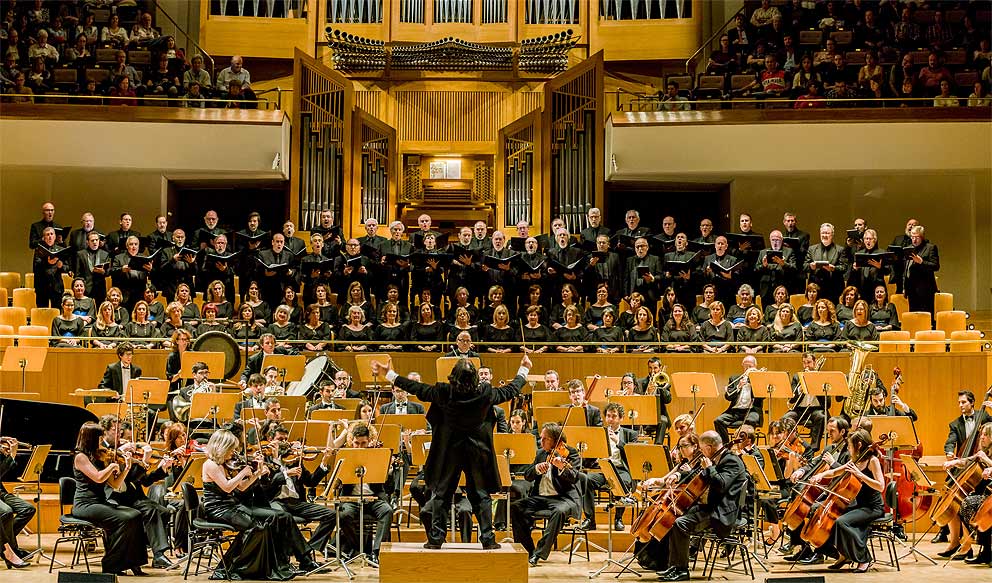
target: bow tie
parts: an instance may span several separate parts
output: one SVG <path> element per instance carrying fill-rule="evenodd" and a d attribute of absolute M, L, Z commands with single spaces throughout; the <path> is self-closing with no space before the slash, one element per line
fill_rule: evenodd
<path fill-rule="evenodd" d="M 121 369 L 124 370 L 130 370 L 130 366 L 121 366 Z"/>
<path fill-rule="evenodd" d="M 963 416 L 966 423 L 974 420 L 974 415 L 966 415 L 968 416 Z"/>

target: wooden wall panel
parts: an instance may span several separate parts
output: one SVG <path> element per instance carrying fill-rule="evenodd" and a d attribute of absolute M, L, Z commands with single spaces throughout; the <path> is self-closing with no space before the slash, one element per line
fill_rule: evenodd
<path fill-rule="evenodd" d="M 398 138 L 403 141 L 436 141 L 440 142 L 463 141 L 495 141 L 503 120 L 502 102 L 508 94 L 502 91 L 396 91 L 395 95 Z"/>

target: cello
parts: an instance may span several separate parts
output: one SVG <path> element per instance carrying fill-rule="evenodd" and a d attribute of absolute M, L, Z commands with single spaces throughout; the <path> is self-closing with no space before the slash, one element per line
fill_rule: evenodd
<path fill-rule="evenodd" d="M 793 530 L 800 528 L 804 523 L 814 505 L 823 492 L 824 483 L 807 482 L 804 488 L 793 499 L 788 505 L 783 516 L 782 522 Z M 821 454 L 821 459 L 808 475 L 815 476 L 831 468 Z M 835 455 L 835 450 L 838 444 L 832 444 L 824 449 L 823 454 Z M 845 444 L 845 440 L 838 443 Z"/>
<path fill-rule="evenodd" d="M 650 533 L 653 538 L 660 541 L 671 531 L 677 518 L 687 512 L 689 508 L 699 501 L 709 488 L 709 484 L 702 478 L 702 469 L 701 461 L 704 456 L 701 452 L 690 463 L 692 477 L 689 481 L 679 488 L 674 489 L 668 499 L 668 503 L 658 514 L 650 529 Z M 714 455 L 715 459 L 727 451 L 728 447 L 724 446 Z"/>
<path fill-rule="evenodd" d="M 940 526 L 944 526 L 957 515 L 964 498 L 974 490 L 982 479 L 982 468 L 978 462 L 973 460 L 958 472 L 951 468 L 947 472 L 947 479 L 950 484 L 946 491 L 937 499 L 930 510 L 929 517 Z M 957 459 L 964 459 L 973 458 L 978 441 L 981 426 L 990 420 L 986 404 L 992 396 L 992 387 L 986 394 L 982 407 L 976 413 L 975 427 L 959 450 Z"/>
<path fill-rule="evenodd" d="M 923 518 L 932 506 L 932 497 L 922 495 L 922 489 L 910 477 L 904 463 L 900 460 L 902 454 L 910 455 L 914 459 L 919 460 L 923 454 L 923 446 L 920 442 L 913 450 L 894 450 L 885 458 L 890 465 L 890 470 L 886 477 L 890 478 L 895 482 L 898 501 L 893 513 L 898 522 L 903 523 Z M 904 380 L 899 367 L 894 367 L 893 372 L 894 378 L 890 391 L 892 397 L 897 397 Z M 885 500 L 886 510 L 893 511 L 889 506 L 890 500 Z M 890 402 L 890 406 L 894 412 L 894 405 Z"/>

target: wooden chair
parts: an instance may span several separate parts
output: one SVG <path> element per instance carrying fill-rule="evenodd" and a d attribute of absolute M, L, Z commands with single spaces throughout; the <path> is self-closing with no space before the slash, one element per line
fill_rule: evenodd
<path fill-rule="evenodd" d="M 0 287 L 0 307 L 8 307 L 8 292 L 6 287 Z"/>
<path fill-rule="evenodd" d="M 21 274 L 17 272 L 0 272 L 0 288 L 4 288 L 7 292 L 7 296 L 11 297 L 15 288 L 21 287 Z"/>
<path fill-rule="evenodd" d="M 21 307 L 0 307 L 0 324 L 12 326 L 13 330 L 17 330 L 19 327 L 27 324 L 27 310 Z"/>
<path fill-rule="evenodd" d="M 0 324 L 0 336 L 13 336 L 15 330 L 12 326 L 5 324 Z M 0 338 L 0 348 L 10 347 L 14 345 L 14 338 Z"/>
<path fill-rule="evenodd" d="M 946 352 L 946 345 L 944 342 L 947 336 L 943 330 L 919 330 L 914 337 L 914 351 L 918 353 L 939 353 Z"/>
<path fill-rule="evenodd" d="M 909 312 L 909 307 L 908 300 L 904 294 L 892 293 L 894 294 L 890 294 L 890 301 L 896 308 L 897 313 L 901 314 L 905 312 Z"/>
<path fill-rule="evenodd" d="M 954 310 L 953 303 L 954 298 L 952 293 L 940 292 L 934 294 L 934 313 L 938 314 L 941 312 Z"/>
<path fill-rule="evenodd" d="M 880 345 L 879 343 L 879 353 L 910 353 L 910 344 L 908 343 L 911 339 L 909 332 L 903 331 L 884 331 L 879 334 Z M 887 344 L 887 342 L 894 342 L 892 341 L 907 342 L 904 344 Z"/>
<path fill-rule="evenodd" d="M 64 291 L 67 293 L 71 293 L 72 289 L 72 284 L 73 278 L 69 274 L 63 273 L 61 276 Z"/>
<path fill-rule="evenodd" d="M 24 277 L 24 282 L 25 282 L 23 287 L 27 288 L 34 289 L 35 285 L 34 278 L 34 273 L 26 273 Z"/>
<path fill-rule="evenodd" d="M 968 314 L 963 311 L 958 311 L 951 310 L 947 311 L 937 311 L 935 315 L 936 321 L 935 330 L 942 330 L 949 335 L 953 332 L 967 330 L 969 325 L 967 324 Z"/>
<path fill-rule="evenodd" d="M 60 312 L 57 308 L 36 308 L 38 307 L 30 309 L 30 322 L 32 326 L 40 326 L 50 330 L 53 320 L 57 317 Z"/>
<path fill-rule="evenodd" d="M 12 303 L 13 307 L 23 307 L 27 313 L 33 308 L 37 307 L 35 290 L 32 288 L 17 288 L 13 290 Z"/>
<path fill-rule="evenodd" d="M 793 307 L 794 311 L 798 311 L 798 309 L 806 303 L 806 298 L 805 294 L 791 294 L 789 299 L 790 303 Z"/>
<path fill-rule="evenodd" d="M 918 331 L 931 330 L 932 315 L 928 312 L 905 312 L 900 314 L 900 321 L 902 330 L 909 332 L 911 336 L 915 336 Z"/>
<path fill-rule="evenodd" d="M 46 337 L 50 335 L 50 328 L 46 328 L 41 326 L 26 325 L 19 327 L 17 333 L 19 337 L 18 342 L 19 346 L 46 347 L 50 344 Z"/>
<path fill-rule="evenodd" d="M 982 348 L 982 333 L 977 330 L 957 330 L 950 333 L 950 352 L 954 353 L 965 352 L 981 352 Z"/>

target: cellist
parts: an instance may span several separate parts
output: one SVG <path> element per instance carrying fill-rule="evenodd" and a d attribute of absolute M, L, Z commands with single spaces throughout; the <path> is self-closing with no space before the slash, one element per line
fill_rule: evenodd
<path fill-rule="evenodd" d="M 884 473 L 870 434 L 862 428 L 849 434 L 847 442 L 848 461 L 844 464 L 811 477 L 811 481 L 819 481 L 845 475 L 857 478 L 862 483 L 855 498 L 850 502 L 840 517 L 834 522 L 829 541 L 817 551 L 828 556 L 837 555 L 837 560 L 827 568 L 837 570 L 851 562 L 855 563 L 854 572 L 866 573 L 872 561 L 872 555 L 867 545 L 870 525 L 885 514 L 882 495 L 885 485 Z"/>
<path fill-rule="evenodd" d="M 992 546 L 990 546 L 990 537 L 992 530 L 979 531 L 977 538 L 982 548 L 976 557 L 972 557 L 971 541 L 961 543 L 961 527 L 970 524 L 990 493 L 990 485 L 992 485 L 992 422 L 986 422 L 979 428 L 978 441 L 978 449 L 974 455 L 953 460 L 946 461 L 943 466 L 945 470 L 965 467 L 976 461 L 982 467 L 981 480 L 973 491 L 965 496 L 961 504 L 959 512 L 948 524 L 951 538 L 949 548 L 938 555 L 945 557 L 951 557 L 955 560 L 963 560 L 968 564 L 992 564 Z"/>

